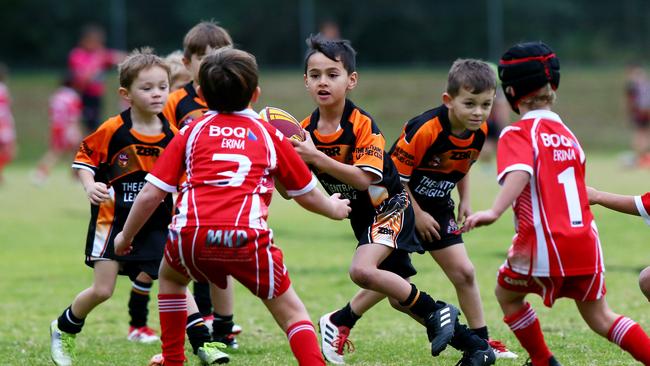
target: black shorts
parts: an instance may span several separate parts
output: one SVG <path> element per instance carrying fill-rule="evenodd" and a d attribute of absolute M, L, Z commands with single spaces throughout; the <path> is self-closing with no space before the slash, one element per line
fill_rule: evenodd
<path fill-rule="evenodd" d="M 92 133 L 100 124 L 101 112 L 101 96 L 97 96 L 84 94 L 82 96 L 82 121 L 88 133 Z"/>
<path fill-rule="evenodd" d="M 396 274 L 405 279 L 413 276 L 418 273 L 412 264 L 409 253 L 403 250 L 397 250 L 391 251 L 391 253 L 377 268 L 388 271 Z"/>
<path fill-rule="evenodd" d="M 454 202 L 450 199 L 448 204 L 442 208 L 439 208 L 435 210 L 425 210 L 439 223 L 440 227 L 439 233 L 442 239 L 438 240 L 434 239 L 432 242 L 428 242 L 421 238 L 420 241 L 423 248 L 427 251 L 439 250 L 457 244 L 463 243 L 462 235 L 460 233 L 460 229 L 456 221 Z"/>
<path fill-rule="evenodd" d="M 150 276 L 155 281 L 158 277 L 158 273 L 161 261 L 159 260 L 151 260 L 147 261 L 118 261 L 119 265 L 119 270 L 118 274 L 128 276 L 131 281 L 135 281 L 139 273 L 143 272 Z M 86 257 L 85 264 L 94 269 L 95 262 L 110 259 L 100 258 Z"/>

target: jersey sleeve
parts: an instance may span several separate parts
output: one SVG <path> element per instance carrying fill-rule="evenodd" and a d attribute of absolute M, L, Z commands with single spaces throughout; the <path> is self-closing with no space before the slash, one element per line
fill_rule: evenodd
<path fill-rule="evenodd" d="M 286 190 L 288 197 L 294 197 L 299 196 L 307 193 L 316 187 L 317 181 L 307 166 L 296 152 L 290 142 L 284 137 L 272 134 L 273 143 L 277 152 L 277 166 L 274 174 Z"/>
<path fill-rule="evenodd" d="M 428 130 L 422 126 L 416 126 L 406 123 L 404 128 L 392 151 L 391 157 L 397 169 L 402 182 L 409 182 L 413 171 L 420 163 L 427 150 L 433 143 L 437 136 L 437 132 Z"/>
<path fill-rule="evenodd" d="M 163 191 L 172 193 L 177 192 L 178 183 L 184 179 L 185 169 L 185 153 L 187 141 L 188 127 L 177 133 L 165 149 L 149 174 L 144 179 Z"/>
<path fill-rule="evenodd" d="M 640 196 L 635 196 L 634 199 L 636 206 L 640 216 L 644 219 L 645 223 L 650 226 L 650 191 Z"/>
<path fill-rule="evenodd" d="M 94 175 L 95 175 L 100 165 L 107 162 L 108 156 L 108 147 L 114 131 L 116 122 L 111 120 L 109 120 L 103 124 L 94 132 L 83 139 L 74 159 L 72 167 L 76 169 L 83 169 L 89 171 Z"/>
<path fill-rule="evenodd" d="M 353 152 L 353 165 L 363 170 L 374 174 L 377 178 L 372 183 L 374 184 L 380 182 L 383 178 L 383 164 L 385 143 L 385 139 L 379 130 L 369 118 L 362 116 L 366 118 L 361 118 L 354 124 L 354 131 L 356 138 L 356 145 Z"/>
<path fill-rule="evenodd" d="M 518 126 L 510 126 L 503 129 L 497 147 L 497 181 L 501 183 L 507 173 L 514 171 L 520 170 L 528 172 L 532 176 L 534 173 L 534 156 L 532 144 L 529 135 L 525 130 Z"/>

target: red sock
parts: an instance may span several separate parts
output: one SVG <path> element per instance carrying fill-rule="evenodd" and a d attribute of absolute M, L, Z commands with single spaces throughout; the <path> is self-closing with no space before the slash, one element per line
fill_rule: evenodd
<path fill-rule="evenodd" d="M 647 366 L 650 365 L 650 339 L 648 336 L 640 326 L 632 320 L 624 316 L 620 316 L 614 323 L 608 332 L 607 337 L 610 341 L 617 344 L 624 350 L 631 354 L 635 359 Z"/>
<path fill-rule="evenodd" d="M 287 335 L 290 345 L 292 351 L 300 366 L 325 365 L 325 362 L 322 356 L 313 324 L 309 321 L 299 321 L 289 326 L 287 330 Z"/>
<path fill-rule="evenodd" d="M 162 351 L 165 362 L 165 366 L 183 366 L 185 360 L 184 347 L 185 325 L 187 317 L 187 310 L 186 295 L 158 294 L 158 301 L 161 330 Z"/>
<path fill-rule="evenodd" d="M 524 306 L 517 312 L 509 316 L 504 317 L 504 321 L 514 333 L 522 346 L 528 353 L 534 366 L 547 365 L 549 359 L 552 355 L 545 342 L 543 334 L 541 330 L 540 324 L 535 312 L 527 301 Z"/>

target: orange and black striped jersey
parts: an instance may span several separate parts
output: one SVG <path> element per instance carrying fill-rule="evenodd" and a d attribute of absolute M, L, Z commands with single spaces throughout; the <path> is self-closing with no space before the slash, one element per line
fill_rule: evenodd
<path fill-rule="evenodd" d="M 169 95 L 165 106 L 163 110 L 164 115 L 171 125 L 179 129 L 185 126 L 202 116 L 208 109 L 207 105 L 203 99 L 197 94 L 192 81 L 180 89 L 175 91 Z"/>
<path fill-rule="evenodd" d="M 378 127 L 369 114 L 357 107 L 347 99 L 340 122 L 340 128 L 334 133 L 327 135 L 319 133 L 317 128 L 320 117 L 318 108 L 308 117 L 301 122 L 303 128 L 309 132 L 316 147 L 331 158 L 339 162 L 355 166 L 376 176 L 376 178 L 367 191 L 358 191 L 350 185 L 340 181 L 325 172 L 315 171 L 317 177 L 328 194 L 339 193 L 345 198 L 350 199 L 352 211 L 350 217 L 353 221 L 356 216 L 365 218 L 375 216 L 375 207 L 379 206 L 384 200 L 403 191 L 394 165 L 391 160 L 385 157 L 385 140 Z"/>
<path fill-rule="evenodd" d="M 487 135 L 487 123 L 483 123 L 477 131 L 466 131 L 460 136 L 452 135 L 447 106 L 443 105 L 437 108 L 429 110 L 414 118 L 406 123 L 399 138 L 392 147 L 389 153 L 396 166 L 402 181 L 407 182 L 414 199 L 425 209 L 431 205 L 435 208 L 447 204 L 451 197 L 451 193 L 455 186 L 468 172 L 472 164 L 477 160 Z"/>
<path fill-rule="evenodd" d="M 93 173 L 96 181 L 105 183 L 109 188 L 110 199 L 103 202 L 99 205 L 91 205 L 91 215 L 86 246 L 86 255 L 90 257 L 105 258 L 114 258 L 113 247 L 113 238 L 121 231 L 136 196 L 145 183 L 144 179 L 175 134 L 177 130 L 169 124 L 161 113 L 159 117 L 163 123 L 162 133 L 154 136 L 140 134 L 132 128 L 130 108 L 107 120 L 94 132 L 83 140 L 74 160 L 72 168 L 88 170 Z M 168 195 L 144 226 L 134 241 L 135 247 L 140 248 L 119 260 L 147 260 L 160 257 L 164 243 L 156 243 L 157 248 L 150 248 L 149 243 L 138 243 L 138 237 L 147 237 L 147 232 L 166 229 L 171 220 L 173 205 L 171 195 Z"/>

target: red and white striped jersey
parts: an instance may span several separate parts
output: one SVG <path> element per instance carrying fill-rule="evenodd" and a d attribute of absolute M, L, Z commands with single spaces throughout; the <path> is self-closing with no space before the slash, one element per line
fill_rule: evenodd
<path fill-rule="evenodd" d="M 49 100 L 49 114 L 50 122 L 52 127 L 65 129 L 78 123 L 81 117 L 82 111 L 82 102 L 80 97 L 74 89 L 67 87 L 59 87 L 52 95 Z"/>
<path fill-rule="evenodd" d="M 577 139 L 556 113 L 546 110 L 535 110 L 525 114 L 522 119 L 503 130 L 498 143 L 497 158 L 498 179 L 501 183 L 507 173 L 518 170 L 530 173 L 530 181 L 513 205 L 515 217 L 516 233 L 505 264 L 515 272 L 536 276 L 568 276 L 592 274 L 604 271 L 601 246 L 596 226 L 589 206 L 585 182 L 585 154 Z"/>
<path fill-rule="evenodd" d="M 186 173 L 186 178 L 181 185 L 176 207 L 177 211 L 170 226 L 177 229 L 184 227 L 225 226 L 247 227 L 255 229 L 269 229 L 266 221 L 274 187 L 274 175 L 286 189 L 289 196 L 303 195 L 316 187 L 316 180 L 288 140 L 271 125 L 261 120 L 254 111 L 249 109 L 231 114 L 221 114 L 211 111 L 181 130 L 168 146 L 146 180 L 161 189 L 170 192 L 175 192 L 178 184 Z"/>
<path fill-rule="evenodd" d="M 634 199 L 639 215 L 645 220 L 646 224 L 650 225 L 650 192 L 648 192 L 639 196 L 635 196 Z"/>

